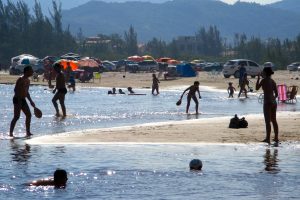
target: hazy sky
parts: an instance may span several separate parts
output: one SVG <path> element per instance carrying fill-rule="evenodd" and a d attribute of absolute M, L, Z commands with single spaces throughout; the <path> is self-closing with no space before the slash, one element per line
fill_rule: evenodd
<path fill-rule="evenodd" d="M 272 3 L 280 1 L 281 0 L 242 0 L 240 1 L 249 2 L 255 2 L 261 4 L 265 4 Z M 235 3 L 237 0 L 221 0 L 224 2 L 231 4 Z"/>

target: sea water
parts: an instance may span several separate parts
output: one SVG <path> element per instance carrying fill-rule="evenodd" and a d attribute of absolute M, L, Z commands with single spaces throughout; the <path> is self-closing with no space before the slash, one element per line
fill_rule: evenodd
<path fill-rule="evenodd" d="M 28 145 L 22 139 L 12 140 L 5 139 L 13 111 L 12 105 L 13 85 L 0 85 L 0 110 L 2 114 L 0 118 L 1 125 L 0 130 L 2 135 L 0 157 L 0 199 L 172 199 L 298 199 L 300 195 L 300 158 L 300 148 L 299 143 L 283 143 L 276 147 L 270 147 L 263 144 L 250 144 L 246 145 L 236 144 L 227 145 L 223 144 L 203 144 L 161 145 L 157 144 L 105 145 Z M 138 96 L 118 95 L 107 95 L 107 88 L 80 88 L 74 93 L 67 93 L 66 98 L 68 117 L 64 119 L 54 117 L 54 109 L 51 103 L 52 93 L 46 88 L 42 86 L 32 86 L 30 90 L 31 95 L 36 104 L 43 112 L 43 119 L 32 118 L 32 131 L 35 137 L 68 131 L 139 124 L 144 123 L 224 116 L 228 116 L 261 113 L 262 105 L 258 103 L 256 95 L 252 95 L 247 99 L 227 99 L 227 93 L 208 91 L 202 91 L 200 103 L 200 115 L 185 115 L 185 99 L 179 108 L 175 104 L 183 90 L 164 91 L 158 96 L 152 96 L 149 90 L 136 90 L 147 95 Z M 68 184 L 65 190 L 55 190 L 50 187 L 28 187 L 23 184 L 31 180 L 51 176 L 56 168 L 62 168 L 68 171 Z M 188 169 L 189 161 L 195 158 L 201 159 L 203 163 L 203 170 L 199 172 L 193 172 Z M 22 115 L 15 129 L 15 136 L 24 136 L 24 116 Z M 278 109 L 284 111 L 294 111 L 299 110 L 298 104 L 289 105 L 285 104 L 279 104 Z M 194 112 L 193 102 L 189 111 Z"/>

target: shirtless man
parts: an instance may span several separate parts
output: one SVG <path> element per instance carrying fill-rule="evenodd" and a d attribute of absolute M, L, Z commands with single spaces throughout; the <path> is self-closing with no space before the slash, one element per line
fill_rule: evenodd
<path fill-rule="evenodd" d="M 53 96 L 52 102 L 54 106 L 56 111 L 56 115 L 57 117 L 60 116 L 58 107 L 57 100 L 59 100 L 59 104 L 60 103 L 63 115 L 63 117 L 66 117 L 66 109 L 64 101 L 65 101 L 65 95 L 67 92 L 64 74 L 62 73 L 61 69 L 61 65 L 57 63 L 54 65 L 54 69 L 57 73 L 56 80 L 56 86 L 53 91 L 54 94 L 55 92 L 54 98 Z"/>
<path fill-rule="evenodd" d="M 26 184 L 28 186 L 53 186 L 58 189 L 61 188 L 65 188 L 66 186 L 67 180 L 68 180 L 67 176 L 67 172 L 65 170 L 61 169 L 57 169 L 54 173 L 54 177 L 52 178 L 48 178 L 37 180 L 31 182 Z"/>
<path fill-rule="evenodd" d="M 36 107 L 30 96 L 29 92 L 29 88 L 30 82 L 29 77 L 33 76 L 33 71 L 31 66 L 26 66 L 24 69 L 24 75 L 17 79 L 16 84 L 14 90 L 15 94 L 13 98 L 14 112 L 14 116 L 11 122 L 10 127 L 10 131 L 9 136 L 13 138 L 13 133 L 16 123 L 20 117 L 21 110 L 25 114 L 26 118 L 25 122 L 26 126 L 26 136 L 28 136 L 32 135 L 30 131 L 31 115 L 32 117 L 31 112 L 26 100 L 26 98 L 28 99 L 32 107 Z"/>
<path fill-rule="evenodd" d="M 199 83 L 200 82 L 196 81 L 195 80 L 194 85 L 193 85 L 189 87 L 185 90 L 184 91 L 181 96 L 181 100 L 182 99 L 184 94 L 185 94 L 186 91 L 189 91 L 187 97 L 186 113 L 190 112 L 189 111 L 189 108 L 191 99 L 193 99 L 196 105 L 196 114 L 198 114 L 198 107 L 199 103 L 196 96 L 196 92 L 198 92 L 199 96 L 199 99 L 201 99 L 201 97 L 199 89 Z"/>
<path fill-rule="evenodd" d="M 273 75 L 274 73 L 270 67 L 265 67 L 263 70 L 263 74 L 265 75 L 265 79 L 264 77 L 260 82 L 260 75 L 258 75 L 258 78 L 256 84 L 256 90 L 259 90 L 261 86 L 262 87 L 264 94 L 264 103 L 263 108 L 265 121 L 266 129 L 266 138 L 262 141 L 270 144 L 271 125 L 271 121 L 272 122 L 275 135 L 274 140 L 276 143 L 279 142 L 278 133 L 278 126 L 277 122 L 276 117 L 277 104 L 276 99 L 278 96 L 277 86 L 275 82 L 271 77 L 272 73 Z"/>

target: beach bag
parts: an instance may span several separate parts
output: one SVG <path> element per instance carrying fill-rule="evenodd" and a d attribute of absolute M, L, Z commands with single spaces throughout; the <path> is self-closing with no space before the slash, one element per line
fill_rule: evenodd
<path fill-rule="evenodd" d="M 240 119 L 239 122 L 239 128 L 247 128 L 248 127 L 248 123 L 245 119 L 244 117 Z"/>
<path fill-rule="evenodd" d="M 236 114 L 234 117 L 234 118 L 231 119 L 229 124 L 229 128 L 233 128 L 238 129 L 239 127 L 240 120 L 237 116 Z"/>

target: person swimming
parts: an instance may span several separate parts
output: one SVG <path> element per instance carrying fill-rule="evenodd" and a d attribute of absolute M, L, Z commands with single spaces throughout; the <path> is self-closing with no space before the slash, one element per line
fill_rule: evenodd
<path fill-rule="evenodd" d="M 132 90 L 132 87 L 129 87 L 127 88 L 129 93 L 132 94 L 136 93 Z"/>
<path fill-rule="evenodd" d="M 67 176 L 67 172 L 65 170 L 61 169 L 56 169 L 58 170 L 55 170 L 53 178 L 47 178 L 43 179 L 35 180 L 31 182 L 26 184 L 28 186 L 53 186 L 57 189 L 61 188 L 65 188 L 66 186 L 67 180 L 68 180 Z"/>
<path fill-rule="evenodd" d="M 121 90 L 123 89 L 120 89 L 118 90 L 119 94 L 124 94 L 126 93 Z"/>

